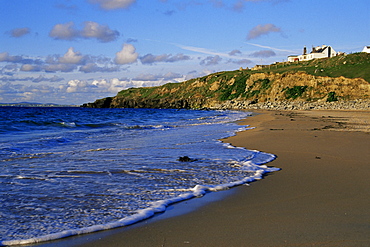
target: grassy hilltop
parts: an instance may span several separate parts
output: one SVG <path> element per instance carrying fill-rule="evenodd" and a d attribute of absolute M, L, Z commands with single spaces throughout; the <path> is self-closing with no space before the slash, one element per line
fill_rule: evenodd
<path fill-rule="evenodd" d="M 89 107 L 122 107 L 145 108 L 201 108 L 210 107 L 223 102 L 232 100 L 245 101 L 251 104 L 258 102 L 303 101 L 308 102 L 365 99 L 370 99 L 370 54 L 364 53 L 357 53 L 348 55 L 342 55 L 331 58 L 311 60 L 311 61 L 288 63 L 276 63 L 265 67 L 259 70 L 241 69 L 233 71 L 219 72 L 202 77 L 193 79 L 180 83 L 170 83 L 156 87 L 132 88 L 119 92 L 116 96 L 102 99 L 83 105 Z"/>
<path fill-rule="evenodd" d="M 348 55 L 341 55 L 327 59 L 317 59 L 308 61 L 289 63 L 279 63 L 275 65 L 272 65 L 260 71 L 268 72 L 270 71 L 274 73 L 296 72 L 300 71 L 305 72 L 312 75 L 334 77 L 338 77 L 342 76 L 348 78 L 362 78 L 370 83 L 370 54 L 361 52 Z"/>

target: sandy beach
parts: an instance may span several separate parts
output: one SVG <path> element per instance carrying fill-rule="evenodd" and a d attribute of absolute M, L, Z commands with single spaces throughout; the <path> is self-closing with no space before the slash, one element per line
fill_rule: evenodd
<path fill-rule="evenodd" d="M 263 180 L 229 190 L 226 196 L 200 207 L 193 211 L 174 217 L 153 217 L 134 226 L 101 233 L 83 236 L 69 240 L 69 246 L 370 246 L 370 178 L 370 111 L 257 111 L 253 116 L 241 122 L 256 128 L 242 132 L 224 141 L 234 145 L 276 154 L 278 158 L 267 165 L 281 168 L 281 170 L 267 175 Z M 199 199 L 194 199 L 174 206 L 174 211 L 186 208 Z M 162 215 L 171 215 L 171 209 Z M 203 198 L 210 197 L 215 193 L 211 193 Z"/>

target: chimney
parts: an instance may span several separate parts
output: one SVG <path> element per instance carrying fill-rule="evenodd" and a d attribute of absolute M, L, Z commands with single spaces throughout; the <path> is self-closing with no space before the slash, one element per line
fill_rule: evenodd
<path fill-rule="evenodd" d="M 306 55 L 307 54 L 307 50 L 306 46 L 304 46 L 303 53 L 303 55 Z"/>

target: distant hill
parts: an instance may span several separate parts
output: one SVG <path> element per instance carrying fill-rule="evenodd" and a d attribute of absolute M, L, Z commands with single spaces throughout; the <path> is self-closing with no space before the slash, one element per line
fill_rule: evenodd
<path fill-rule="evenodd" d="M 331 58 L 311 60 L 311 61 L 288 63 L 277 63 L 266 66 L 259 70 L 241 69 L 234 71 L 224 71 L 179 83 L 170 83 L 156 87 L 132 88 L 119 92 L 116 96 L 97 100 L 93 103 L 84 104 L 83 107 L 104 108 L 191 108 L 195 109 L 202 108 L 211 108 L 220 103 L 233 100 L 246 102 L 246 105 L 262 102 L 296 101 L 313 102 L 324 102 L 341 100 L 370 99 L 370 53 L 356 53 L 348 55 L 342 55 Z"/>
<path fill-rule="evenodd" d="M 24 102 L 21 102 L 17 103 L 0 103 L 0 106 L 4 106 L 21 107 L 72 107 L 76 105 L 62 105 L 51 103 L 40 103 Z"/>

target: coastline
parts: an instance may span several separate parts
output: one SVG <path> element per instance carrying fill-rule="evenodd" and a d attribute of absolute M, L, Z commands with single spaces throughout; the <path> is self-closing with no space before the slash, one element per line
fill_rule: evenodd
<path fill-rule="evenodd" d="M 243 123 L 257 128 L 238 133 L 224 141 L 234 145 L 276 154 L 278 158 L 267 165 L 281 168 L 283 170 L 269 174 L 261 181 L 232 189 L 220 200 L 205 205 L 191 212 L 173 217 L 169 217 L 149 219 L 130 227 L 73 238 L 59 241 L 69 241 L 69 246 L 241 246 L 370 246 L 370 234 L 369 225 L 370 219 L 368 190 L 370 186 L 369 177 L 369 164 L 370 156 L 368 152 L 369 142 L 369 111 L 268 111 L 256 110 L 257 115 L 246 119 Z M 186 202 L 173 207 L 186 207 Z M 361 126 L 360 131 L 352 126 Z"/>

